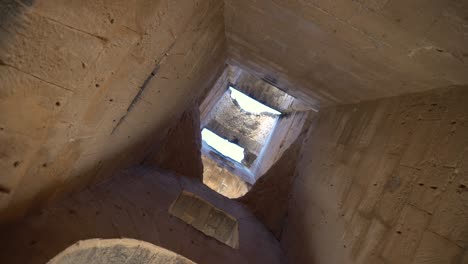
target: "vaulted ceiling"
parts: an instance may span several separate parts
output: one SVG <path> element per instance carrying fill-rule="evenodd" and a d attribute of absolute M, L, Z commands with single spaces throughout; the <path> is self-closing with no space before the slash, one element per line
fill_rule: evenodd
<path fill-rule="evenodd" d="M 225 21 L 230 63 L 248 69 L 267 80 L 297 96 L 305 98 L 319 107 L 339 103 L 347 103 L 431 89 L 456 84 L 468 84 L 468 2 L 461 0 L 440 1 L 434 0 L 427 1 L 417 0 L 412 1 L 394 0 L 286 0 L 225 0 Z"/>

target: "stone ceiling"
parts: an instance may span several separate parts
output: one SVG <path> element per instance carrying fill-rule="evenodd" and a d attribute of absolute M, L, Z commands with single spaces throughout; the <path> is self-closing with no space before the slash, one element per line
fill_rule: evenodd
<path fill-rule="evenodd" d="M 226 34 L 228 41 L 229 63 L 249 70 L 257 75 L 296 96 L 306 99 L 318 107 L 342 103 L 350 103 L 382 97 L 391 96 L 452 85 L 468 83 L 468 2 L 461 0 L 440 1 L 434 0 L 427 1 L 417 0 L 412 1 L 396 0 L 360 0 L 356 1 L 342 0 L 259 0 L 255 1 L 243 0 L 225 0 L 225 14 Z"/>

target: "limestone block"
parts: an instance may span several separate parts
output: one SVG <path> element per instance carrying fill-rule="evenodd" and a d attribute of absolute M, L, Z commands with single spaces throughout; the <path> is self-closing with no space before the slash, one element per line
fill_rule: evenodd
<path fill-rule="evenodd" d="M 173 215 L 207 235 L 214 238 L 223 243 L 233 248 L 237 249 L 239 246 L 238 222 L 235 218 L 215 207 L 211 204 L 194 194 L 189 192 L 183 191 L 169 209 L 169 213 Z"/>
<path fill-rule="evenodd" d="M 393 224 L 397 220 L 399 213 L 403 208 L 408 197 L 413 187 L 413 183 L 416 176 L 415 174 L 416 170 L 408 167 L 401 166 L 395 170 L 392 175 L 385 184 L 384 191 L 381 198 L 379 202 L 376 206 L 376 212 L 378 216 L 380 216 L 383 221 L 388 224 Z"/>
<path fill-rule="evenodd" d="M 195 264 L 193 262 L 180 255 L 168 250 L 146 242 L 132 239 L 110 239 L 106 240 L 96 239 L 91 239 L 80 241 L 66 249 L 58 255 L 48 262 L 48 264 L 72 264 L 89 263 L 112 264 L 135 264 L 139 263 L 156 264 L 160 264 L 164 263 L 171 264 Z"/>
<path fill-rule="evenodd" d="M 468 38 L 466 34 L 468 29 L 464 25 L 464 19 L 466 19 L 466 10 L 468 10 L 468 4 L 464 1 L 451 1 L 441 10 L 441 14 L 435 22 L 429 29 L 426 34 L 428 39 L 435 42 L 441 49 L 450 53 L 455 57 L 459 58 L 468 52 L 467 44 L 468 42 Z"/>
<path fill-rule="evenodd" d="M 410 142 L 406 150 L 403 154 L 400 164 L 412 167 L 420 167 L 425 160 L 427 156 L 428 151 L 430 150 L 431 144 L 435 138 L 436 128 L 440 125 L 440 121 L 421 121 L 416 124 L 416 129 L 412 132 Z"/>
<path fill-rule="evenodd" d="M 81 82 L 87 71 L 83 65 L 89 65 L 96 59 L 104 44 L 103 40 L 77 30 L 71 29 L 56 22 L 40 16 L 34 13 L 26 13 L 19 24 L 13 27 L 7 29 L 14 34 L 3 49 L 0 55 L 0 59 L 5 63 L 46 81 L 52 83 L 65 89 L 74 90 L 79 89 L 82 84 Z"/>
<path fill-rule="evenodd" d="M 369 263 L 380 263 L 373 260 L 378 258 L 380 252 L 379 251 L 382 246 L 386 240 L 386 235 L 389 230 L 384 224 L 377 219 L 373 219 L 365 236 L 363 239 L 358 251 L 358 254 L 356 259 L 356 263 L 360 263 L 364 264 Z"/>
<path fill-rule="evenodd" d="M 439 205 L 440 197 L 445 190 L 448 183 L 452 181 L 454 177 L 454 168 L 439 167 L 432 165 L 428 164 L 428 166 L 425 166 L 421 171 L 417 172 L 418 176 L 416 180 L 413 185 L 414 186 L 410 195 L 407 202 L 419 208 L 428 212 L 434 212 L 435 208 Z"/>
<path fill-rule="evenodd" d="M 434 140 L 432 148 L 426 159 L 435 164 L 452 168 L 456 167 L 461 161 L 462 155 L 468 144 L 468 137 L 466 136 L 468 133 L 468 120 L 458 119 L 447 119 L 442 121 L 436 137 Z"/>
<path fill-rule="evenodd" d="M 427 31 L 430 27 L 440 16 L 442 12 L 442 8 L 448 3 L 435 0 L 429 1 L 423 1 L 421 0 L 413 1 L 409 4 L 408 2 L 401 0 L 394 0 L 388 2 L 381 12 L 392 21 L 393 21 L 409 32 L 421 35 Z M 417 13 L 413 11 L 417 9 Z"/>
<path fill-rule="evenodd" d="M 427 213 L 408 205 L 403 208 L 397 223 L 393 228 L 382 255 L 386 263 L 393 264 L 401 264 L 410 263 L 414 255 L 425 229 L 428 224 L 430 219 Z"/>
<path fill-rule="evenodd" d="M 468 227 L 467 223 L 468 215 L 468 192 L 466 187 L 468 182 L 468 175 L 465 170 L 464 174 L 460 173 L 448 187 L 440 198 L 439 205 L 433 215 L 429 228 L 436 233 L 444 237 L 449 239 L 459 246 L 464 247 L 468 246 Z"/>
<path fill-rule="evenodd" d="M 373 210 L 375 206 L 379 201 L 383 191 L 385 190 L 385 186 L 392 174 L 398 167 L 399 157 L 394 155 L 385 155 L 379 162 L 377 167 L 374 168 L 373 172 L 368 172 L 373 176 L 367 182 L 367 187 L 365 191 L 365 195 L 361 201 L 358 210 L 366 214 L 370 214 Z"/>
<path fill-rule="evenodd" d="M 360 214 L 357 211 L 353 216 L 350 223 L 347 226 L 343 235 L 343 240 L 347 248 L 350 247 L 351 257 L 356 258 L 359 251 L 361 247 L 361 243 L 365 237 L 371 225 L 371 221 Z"/>
<path fill-rule="evenodd" d="M 429 264 L 427 263 L 436 264 L 454 263 L 455 259 L 462 251 L 462 249 L 453 243 L 429 231 L 424 232 L 424 233 L 419 246 L 416 251 L 414 259 L 413 264 Z"/>

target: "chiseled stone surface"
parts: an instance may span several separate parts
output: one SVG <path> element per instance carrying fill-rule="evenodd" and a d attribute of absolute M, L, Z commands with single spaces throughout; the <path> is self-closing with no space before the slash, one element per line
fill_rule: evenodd
<path fill-rule="evenodd" d="M 221 159 L 216 161 L 212 159 L 215 156 L 210 156 L 202 155 L 203 167 L 203 183 L 209 187 L 213 190 L 227 197 L 232 199 L 241 197 L 245 195 L 250 189 L 251 185 L 245 181 L 239 176 L 232 172 L 229 167 L 225 167 Z"/>
<path fill-rule="evenodd" d="M 415 254 L 414 264 L 421 264 L 432 263 L 436 264 L 451 263 L 457 263 L 457 258 L 458 259 L 462 252 L 461 248 L 452 243 L 448 240 L 430 231 L 426 231 L 423 235 L 419 246 Z M 467 262 L 458 262 L 462 264 Z"/>
<path fill-rule="evenodd" d="M 77 241 L 95 238 L 129 238 L 141 240 L 168 249 L 197 263 L 215 264 L 224 263 L 256 263 L 260 264 L 267 263 L 278 264 L 286 262 L 278 241 L 244 206 L 213 191 L 198 180 L 148 167 L 137 167 L 119 173 L 106 182 L 84 190 L 58 203 L 51 204 L 48 208 L 7 226 L 1 226 L 0 257 L 3 263 L 43 264 Z M 232 248 L 206 235 L 169 213 L 169 209 L 183 191 L 191 192 L 237 220 L 239 235 L 237 249 Z"/>
<path fill-rule="evenodd" d="M 178 121 L 185 110 L 199 100 L 213 84 L 223 69 L 226 54 L 224 30 L 223 2 L 218 0 L 180 1 L 151 1 L 146 0 L 126 1 L 74 0 L 70 1 L 52 0 L 23 1 L 19 0 L 7 0 L 0 3 L 0 134 L 0 222 L 16 219 L 33 209 L 104 179 L 121 169 L 140 163 L 165 135 L 166 131 Z"/>
<path fill-rule="evenodd" d="M 66 249 L 47 263 L 50 264 L 78 264 L 89 263 L 112 264 L 129 264 L 133 263 L 156 264 L 195 264 L 195 263 L 173 252 L 146 242 L 132 239 L 91 239 L 80 241 Z"/>
<path fill-rule="evenodd" d="M 244 148 L 250 152 L 258 156 L 261 152 L 262 148 L 267 142 L 269 136 L 275 127 L 278 118 L 279 117 L 269 113 L 251 113 L 241 108 L 235 99 L 231 98 L 231 94 L 228 90 L 220 99 L 213 109 L 211 115 L 211 120 L 207 123 L 206 128 L 226 139 L 232 142 L 237 142 L 236 144 Z"/>
<path fill-rule="evenodd" d="M 225 212 L 214 206 L 200 197 L 190 192 L 183 191 L 174 202 L 169 209 L 169 213 L 174 216 L 177 217 L 206 235 L 212 237 L 225 244 L 233 248 L 238 249 L 239 245 L 239 239 L 238 224 L 236 219 Z"/>
<path fill-rule="evenodd" d="M 466 1 L 409 1 L 404 0 L 352 1 L 339 0 L 335 1 L 321 0 L 302 1 L 298 0 L 259 0 L 255 1 L 243 0 L 225 0 L 226 5 L 225 18 L 230 63 L 237 65 L 271 82 L 295 96 L 307 97 L 317 106 L 345 103 L 356 103 L 360 101 L 432 89 L 453 84 L 460 85 L 468 83 L 467 64 L 468 45 L 466 12 L 468 5 Z"/>
<path fill-rule="evenodd" d="M 283 154 L 276 163 L 272 165 L 268 171 L 257 180 L 250 191 L 244 196 L 237 199 L 246 205 L 256 216 L 276 237 L 280 237 L 287 215 L 288 200 L 291 194 L 291 190 L 293 182 L 296 176 L 296 166 L 300 153 L 300 151 L 304 137 L 300 135 L 296 139 Z M 307 129 L 305 128 L 302 135 L 304 135 Z"/>
<path fill-rule="evenodd" d="M 333 263 L 440 264 L 465 264 L 468 247 L 468 140 L 465 131 L 468 118 L 468 88 L 463 86 L 446 88 L 356 104 L 344 105 L 322 109 L 314 123 L 302 149 L 302 156 L 298 165 L 298 175 L 294 183 L 288 211 L 288 219 L 282 238 L 283 247 L 291 263 Z"/>
<path fill-rule="evenodd" d="M 168 131 L 165 137 L 161 140 L 161 144 L 155 148 L 154 153 L 145 158 L 145 164 L 152 165 L 164 169 L 169 170 L 182 175 L 195 178 L 201 181 L 203 178 L 203 165 L 201 157 L 201 150 L 202 142 L 200 128 L 200 117 L 198 105 L 191 106 L 182 115 L 179 121 L 172 127 Z"/>

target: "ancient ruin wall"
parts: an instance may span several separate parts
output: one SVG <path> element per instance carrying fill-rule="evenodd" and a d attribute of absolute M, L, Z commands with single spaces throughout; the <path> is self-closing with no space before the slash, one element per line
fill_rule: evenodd
<path fill-rule="evenodd" d="M 241 197 L 247 193 L 251 188 L 250 184 L 245 181 L 239 176 L 234 173 L 229 169 L 221 164 L 220 165 L 221 161 L 213 160 L 211 156 L 202 155 L 203 167 L 203 183 L 209 187 L 213 190 L 229 198 L 237 198 Z"/>
<path fill-rule="evenodd" d="M 198 180 L 148 167 L 138 167 L 119 173 L 106 182 L 86 189 L 48 207 L 40 212 L 24 218 L 12 225 L 0 226 L 0 255 L 1 263 L 43 264 L 77 241 L 96 238 L 130 238 L 148 242 L 172 251 L 200 264 L 217 264 L 221 263 L 232 264 L 246 263 L 259 264 L 283 264 L 285 260 L 278 241 L 274 237 L 250 212 L 239 203 L 224 197 L 210 189 Z M 218 209 L 235 218 L 238 224 L 239 236 L 239 247 L 235 249 L 228 246 L 192 227 L 180 219 L 170 214 L 169 209 L 183 191 L 192 193 L 206 201 Z M 195 208 L 189 208 L 188 217 L 202 211 Z M 221 225 L 222 223 L 211 222 L 205 229 L 213 228 L 215 224 Z"/>
<path fill-rule="evenodd" d="M 303 148 L 289 208 L 288 225 L 281 241 L 291 263 L 356 263 L 377 264 L 468 263 L 468 90 L 466 86 L 450 89 L 441 89 L 419 94 L 414 94 L 351 105 L 338 106 L 322 110 Z"/>
<path fill-rule="evenodd" d="M 224 66 L 225 44 L 222 1 L 212 0 L 188 1 L 151 0 L 121 1 L 24 1 L 6 0 L 0 4 L 2 26 L 0 28 L 0 154 L 0 222 L 20 216 L 30 209 L 40 206 L 52 197 L 58 197 L 109 176 L 116 170 L 140 162 L 156 140 L 163 137 L 161 133 L 205 90 L 211 87 Z"/>

